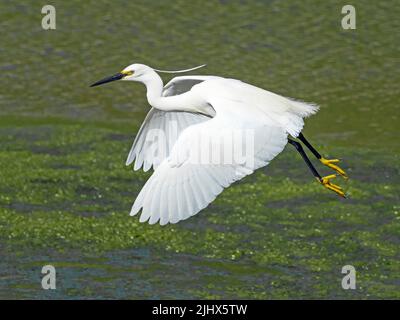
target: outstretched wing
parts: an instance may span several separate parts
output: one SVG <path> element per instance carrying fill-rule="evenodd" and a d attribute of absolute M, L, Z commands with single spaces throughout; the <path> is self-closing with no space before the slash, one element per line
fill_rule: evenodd
<path fill-rule="evenodd" d="M 210 117 L 200 114 L 186 112 L 172 111 L 166 112 L 152 108 L 147 115 L 133 143 L 125 165 L 130 165 L 136 159 L 133 170 L 139 170 L 143 165 L 143 170 L 147 171 L 153 166 L 154 170 L 170 153 L 174 144 L 181 133 L 184 129 L 190 126 L 210 119 Z M 163 96 L 171 96 L 180 94 L 189 90 L 195 85 L 211 78 L 218 78 L 211 76 L 182 76 L 173 78 L 164 88 L 163 92 Z"/>
<path fill-rule="evenodd" d="M 159 165 L 170 153 L 174 144 L 181 133 L 184 129 L 195 124 L 211 119 L 205 115 L 186 112 L 176 112 L 174 111 L 166 112 L 152 108 L 147 115 L 134 141 L 125 164 L 129 165 L 135 160 L 134 170 L 138 170 L 143 166 L 143 171 L 147 171 L 153 166 L 155 170 Z"/>
<path fill-rule="evenodd" d="M 240 102 L 223 99 L 215 99 L 210 102 L 217 111 L 217 115 L 209 121 L 190 126 L 182 132 L 172 150 L 170 156 L 162 161 L 140 192 L 131 210 L 131 216 L 142 210 L 140 222 L 148 221 L 153 224 L 159 221 L 161 225 L 178 222 L 196 214 L 214 200 L 217 195 L 234 182 L 250 174 L 256 169 L 266 165 L 278 154 L 282 151 L 287 142 L 287 134 L 283 128 L 265 119 L 260 120 L 250 115 L 241 117 L 234 111 L 246 107 Z"/>

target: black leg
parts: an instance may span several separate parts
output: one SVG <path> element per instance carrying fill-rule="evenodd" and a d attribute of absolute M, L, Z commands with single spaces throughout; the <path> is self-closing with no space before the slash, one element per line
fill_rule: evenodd
<path fill-rule="evenodd" d="M 303 142 L 306 147 L 315 155 L 317 159 L 321 159 L 322 157 L 316 150 L 306 139 L 302 133 L 301 132 L 298 136 L 298 139 L 302 142 Z"/>
<path fill-rule="evenodd" d="M 293 145 L 300 154 L 313 174 L 317 179 L 321 181 L 321 177 L 309 159 L 300 143 L 296 141 L 289 139 L 288 138 L 288 142 Z"/>
<path fill-rule="evenodd" d="M 330 182 L 330 180 L 337 176 L 335 174 L 327 176 L 322 178 L 313 165 L 307 156 L 303 148 L 300 143 L 291 139 L 288 139 L 288 142 L 293 145 L 300 154 L 313 174 L 322 185 L 326 188 L 336 193 L 340 196 L 346 198 L 345 194 L 341 187 Z M 332 163 L 340 161 L 336 159 L 332 160 L 327 160 L 321 157 L 321 156 L 307 141 L 301 133 L 298 137 L 310 150 L 322 163 L 332 168 L 344 176 L 346 176 L 345 172 L 337 166 Z"/>

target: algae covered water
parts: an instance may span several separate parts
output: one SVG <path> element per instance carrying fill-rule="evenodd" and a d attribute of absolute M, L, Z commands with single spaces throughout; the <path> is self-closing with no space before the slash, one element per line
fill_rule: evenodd
<path fill-rule="evenodd" d="M 335 299 L 400 298 L 400 202 L 398 141 L 400 62 L 398 26 L 399 7 L 397 1 L 356 1 L 357 25 L 356 30 L 343 30 L 341 25 L 343 1 L 147 1 L 53 1 L 57 17 L 56 30 L 42 30 L 42 2 L 1 1 L 0 127 L 0 298 L 66 299 L 81 298 L 137 299 L 144 298 L 287 299 L 310 298 Z M 316 115 L 306 120 L 305 135 L 326 157 L 339 157 L 350 176 L 349 182 L 338 179 L 350 198 L 340 199 L 317 184 L 298 154 L 290 145 L 267 167 L 228 188 L 209 206 L 198 215 L 176 225 L 165 226 L 141 224 L 128 215 L 131 205 L 150 173 L 135 172 L 124 164 L 133 139 L 148 110 L 144 87 L 133 83 L 114 83 L 96 90 L 87 86 L 135 61 L 162 69 L 181 69 L 205 63 L 208 67 L 194 72 L 236 78 L 286 96 L 317 103 L 322 107 Z M 48 263 L 57 269 L 57 290 L 43 290 L 41 286 L 41 268 Z M 354 266 L 357 273 L 357 289 L 342 290 L 342 268 L 345 264 Z M 323 175 L 331 171 L 318 166 Z"/>

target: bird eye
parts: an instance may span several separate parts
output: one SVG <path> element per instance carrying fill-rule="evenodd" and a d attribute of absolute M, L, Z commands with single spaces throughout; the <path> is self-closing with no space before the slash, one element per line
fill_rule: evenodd
<path fill-rule="evenodd" d="M 130 76 L 134 74 L 134 71 L 130 70 L 128 71 L 122 71 L 121 73 L 125 75 L 126 76 Z"/>

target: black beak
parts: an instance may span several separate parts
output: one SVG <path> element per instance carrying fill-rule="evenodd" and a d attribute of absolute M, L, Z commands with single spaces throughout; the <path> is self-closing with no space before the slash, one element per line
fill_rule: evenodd
<path fill-rule="evenodd" d="M 122 73 L 118 73 L 116 74 L 102 79 L 96 82 L 89 86 L 92 87 L 97 86 L 103 84 L 114 81 L 122 79 L 125 75 Z"/>

